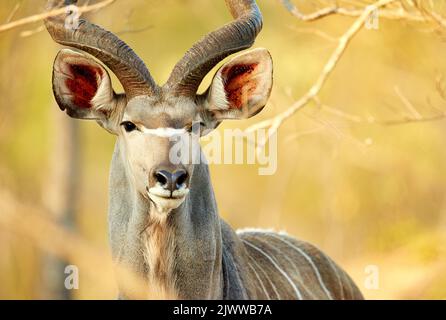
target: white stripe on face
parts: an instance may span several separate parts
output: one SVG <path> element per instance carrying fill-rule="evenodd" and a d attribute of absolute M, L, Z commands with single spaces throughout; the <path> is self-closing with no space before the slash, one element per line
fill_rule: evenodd
<path fill-rule="evenodd" d="M 141 131 L 144 133 L 155 135 L 159 137 L 169 138 L 170 137 L 186 134 L 187 130 L 183 128 L 179 129 L 170 127 L 162 127 L 154 129 L 150 129 L 143 127 L 142 126 Z"/>

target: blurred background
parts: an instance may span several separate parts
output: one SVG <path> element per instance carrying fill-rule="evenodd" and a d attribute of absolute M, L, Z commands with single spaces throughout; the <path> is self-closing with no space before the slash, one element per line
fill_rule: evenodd
<path fill-rule="evenodd" d="M 446 72 L 445 46 L 444 36 L 434 23 L 379 19 L 378 29 L 362 29 L 354 38 L 318 96 L 321 103 L 311 102 L 286 121 L 278 131 L 278 171 L 272 176 L 259 176 L 256 165 L 211 165 L 211 173 L 221 216 L 235 228 L 256 227 L 285 230 L 292 235 L 315 244 L 336 260 L 355 280 L 367 299 L 446 299 L 446 122 L 443 118 L 446 108 L 437 80 Z M 113 275 L 108 268 L 107 203 L 109 165 L 115 138 L 93 122 L 71 120 L 56 107 L 51 88 L 52 62 L 59 48 L 37 22 L 0 33 L 0 299 L 72 298 L 77 299 L 114 299 L 117 293 Z M 132 46 L 149 67 L 152 74 L 159 83 L 164 83 L 174 65 L 191 45 L 203 35 L 231 20 L 223 1 L 189 0 L 118 0 L 113 4 L 87 16 L 96 23 L 116 33 Z M 264 16 L 264 27 L 254 46 L 269 49 L 274 59 L 274 87 L 269 104 L 258 116 L 246 121 L 224 123 L 219 129 L 244 128 L 276 115 L 290 106 L 313 85 L 337 44 L 336 39 L 344 33 L 356 18 L 336 15 L 311 22 L 302 22 L 290 13 L 280 1 L 258 0 Z M 43 12 L 46 0 L 3 0 L 0 4 L 0 24 Z M 79 267 L 79 290 L 63 291 L 64 266 L 72 263 Z M 312 12 L 330 2 L 293 0 L 302 12 Z M 435 1 L 437 12 L 446 14 L 446 1 Z M 378 285 L 369 287 L 371 269 L 378 278 Z M 212 71 L 201 86 L 204 90 L 212 77 Z M 346 6 L 357 5 L 360 1 L 345 1 Z M 114 90 L 121 91 L 120 86 L 114 77 Z"/>

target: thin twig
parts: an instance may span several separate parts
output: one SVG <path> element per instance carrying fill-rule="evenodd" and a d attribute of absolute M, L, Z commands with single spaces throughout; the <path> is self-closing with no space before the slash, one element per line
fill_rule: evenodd
<path fill-rule="evenodd" d="M 54 10 L 34 15 L 14 21 L 6 24 L 0 25 L 0 32 L 2 32 L 21 26 L 28 24 L 34 23 L 52 17 L 60 15 L 66 13 L 67 9 L 65 8 L 60 8 Z M 101 9 L 112 4 L 115 0 L 105 0 L 101 2 L 93 5 L 83 6 L 79 8 L 78 13 L 84 13 Z"/>
<path fill-rule="evenodd" d="M 21 5 L 21 1 L 16 4 L 6 20 L 6 23 L 9 23 L 13 18 L 19 9 Z"/>
<path fill-rule="evenodd" d="M 359 116 L 350 114 L 337 108 L 332 107 L 325 104 L 321 104 L 321 108 L 334 115 L 352 122 L 359 123 L 363 122 L 362 118 Z"/>
<path fill-rule="evenodd" d="M 435 115 L 429 116 L 423 116 L 422 118 L 418 118 L 406 117 L 402 119 L 391 120 L 377 121 L 375 123 L 380 125 L 389 126 L 399 125 L 413 123 L 431 122 L 432 121 L 442 120 L 446 118 L 446 112 L 444 113 L 440 113 Z"/>
<path fill-rule="evenodd" d="M 281 0 L 284 5 L 288 10 L 292 14 L 300 20 L 307 22 L 318 20 L 332 15 L 341 15 L 351 17 L 358 17 L 362 15 L 365 9 L 348 9 L 335 5 L 328 7 L 323 8 L 316 11 L 312 13 L 305 14 L 300 11 L 290 0 Z M 418 12 L 408 12 L 402 8 L 395 10 L 381 10 L 378 17 L 393 20 L 400 20 L 417 21 L 419 22 L 427 20 Z"/>
<path fill-rule="evenodd" d="M 23 38 L 32 36 L 45 30 L 45 26 L 43 25 L 40 26 L 32 30 L 27 30 L 20 32 L 20 37 L 24 37 Z"/>
<path fill-rule="evenodd" d="M 403 95 L 398 86 L 395 86 L 394 88 L 395 92 L 402 102 L 403 104 L 412 115 L 414 119 L 420 120 L 423 118 L 422 116 L 417 110 L 407 97 Z"/>
<path fill-rule="evenodd" d="M 153 28 L 153 25 L 147 25 L 149 26 L 138 28 L 130 28 L 119 31 L 116 32 L 117 35 L 129 34 L 140 33 L 144 32 Z"/>

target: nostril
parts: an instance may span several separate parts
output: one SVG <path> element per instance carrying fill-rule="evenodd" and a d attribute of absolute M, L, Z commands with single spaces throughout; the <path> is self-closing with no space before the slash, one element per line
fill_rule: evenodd
<path fill-rule="evenodd" d="M 168 182 L 168 177 L 161 171 L 157 172 L 156 172 L 154 176 L 155 176 L 156 181 L 162 185 L 163 186 L 167 184 Z"/>
<path fill-rule="evenodd" d="M 186 171 L 182 169 L 174 172 L 173 173 L 169 171 L 162 169 L 163 170 L 158 170 L 153 173 L 153 179 L 158 185 L 164 189 L 169 190 L 172 192 L 181 188 L 187 183 L 188 175 Z"/>
<path fill-rule="evenodd" d="M 188 175 L 186 171 L 180 170 L 182 171 L 178 171 L 175 173 L 176 179 L 175 184 L 177 189 L 179 189 L 186 181 L 188 177 Z"/>

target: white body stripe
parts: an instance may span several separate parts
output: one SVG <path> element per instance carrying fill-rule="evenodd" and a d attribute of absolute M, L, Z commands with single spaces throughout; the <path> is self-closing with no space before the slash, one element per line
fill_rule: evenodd
<path fill-rule="evenodd" d="M 260 283 L 263 290 L 266 295 L 268 300 L 270 300 L 270 297 L 265 287 L 263 282 L 255 269 L 256 268 L 252 266 L 250 262 L 248 262 L 249 267 L 253 270 L 256 277 Z M 252 260 L 252 259 L 248 252 L 246 252 L 247 255 L 250 260 Z"/>
<path fill-rule="evenodd" d="M 276 294 L 277 299 L 281 299 L 279 292 L 278 292 L 276 287 L 269 277 L 267 273 L 259 266 L 255 259 L 254 259 L 248 254 L 249 259 L 251 260 L 258 269 L 265 277 L 273 289 L 275 294 Z M 269 294 L 268 295 L 269 297 Z"/>
<path fill-rule="evenodd" d="M 301 300 L 302 300 L 302 296 L 300 292 L 294 283 L 289 277 L 272 258 L 268 255 L 262 250 L 256 246 L 248 242 L 247 240 L 243 239 L 242 240 L 242 241 L 251 247 L 263 254 L 279 271 L 289 282 L 293 288 L 295 292 L 298 299 Z"/>
<path fill-rule="evenodd" d="M 258 281 L 259 281 L 263 291 L 266 295 L 268 300 L 270 300 L 270 297 L 263 283 L 263 281 L 262 281 L 254 267 L 252 266 L 250 262 L 248 262 L 248 264 L 249 268 L 253 271 Z"/>
<path fill-rule="evenodd" d="M 294 262 L 288 256 L 284 255 L 283 254 L 283 258 L 288 261 L 289 264 L 293 267 L 294 271 L 298 277 L 301 277 L 301 274 Z M 315 297 L 313 293 L 305 286 L 304 282 L 301 282 L 299 283 L 302 288 L 303 288 L 305 292 L 307 292 L 310 297 L 314 299 Z M 269 243 L 263 242 L 268 245 L 280 254 L 281 254 L 281 252 L 279 248 L 274 247 L 272 243 Z M 259 240 L 262 240 L 258 238 L 256 238 Z"/>
<path fill-rule="evenodd" d="M 341 279 L 341 278 L 337 269 L 334 265 L 332 260 L 328 257 L 327 258 L 327 259 L 329 263 L 330 267 L 334 272 L 338 281 L 338 283 L 340 287 L 341 294 L 343 297 L 344 293 L 343 286 Z"/>
<path fill-rule="evenodd" d="M 298 252 L 309 262 L 312 267 L 321 286 L 321 287 L 324 291 L 329 299 L 333 299 L 330 293 L 326 287 L 323 281 L 318 269 L 312 260 L 304 251 L 288 241 L 272 233 L 269 233 L 269 235 L 282 241 L 287 244 Z"/>

